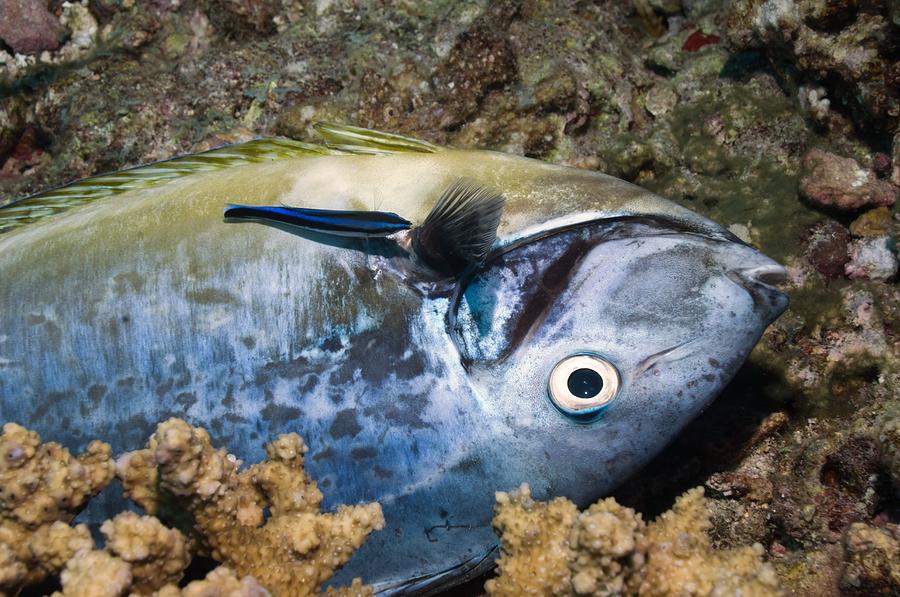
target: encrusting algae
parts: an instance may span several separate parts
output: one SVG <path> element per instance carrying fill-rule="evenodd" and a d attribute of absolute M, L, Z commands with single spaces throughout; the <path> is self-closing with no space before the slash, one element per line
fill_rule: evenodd
<path fill-rule="evenodd" d="M 521 595 L 561 596 L 578 595 L 606 596 L 611 595 L 661 596 L 666 595 L 718 595 L 771 596 L 780 594 L 774 568 L 762 560 L 763 548 L 758 545 L 726 550 L 715 550 L 707 533 L 712 526 L 702 488 L 692 489 L 677 499 L 673 509 L 646 525 L 640 515 L 609 498 L 597 502 L 581 513 L 565 498 L 557 498 L 549 502 L 534 501 L 526 484 L 516 491 L 497 494 L 498 508 L 493 524 L 502 535 L 503 550 L 498 562 L 498 577 L 487 582 L 484 588 L 494 597 Z"/>

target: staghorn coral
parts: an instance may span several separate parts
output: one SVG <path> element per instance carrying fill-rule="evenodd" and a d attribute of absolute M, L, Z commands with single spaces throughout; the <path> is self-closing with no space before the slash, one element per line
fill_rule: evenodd
<path fill-rule="evenodd" d="M 68 524 L 92 496 L 105 487 L 113 476 L 114 468 L 109 445 L 98 441 L 91 442 L 84 454 L 76 458 L 66 449 L 55 442 L 41 443 L 39 435 L 13 423 L 6 423 L 0 438 L 0 590 L 32 585 L 59 571 L 78 550 L 92 548 L 93 544 L 85 524 L 72 527 Z"/>
<path fill-rule="evenodd" d="M 762 547 L 758 545 L 727 550 L 713 549 L 708 532 L 712 527 L 702 488 L 689 491 L 679 498 L 672 509 L 647 525 L 639 515 L 608 497 L 577 515 L 575 505 L 560 497 L 546 504 L 532 500 L 527 485 L 510 494 L 498 492 L 494 525 L 502 535 L 503 551 L 498 561 L 499 576 L 486 582 L 485 589 L 492 595 L 640 595 L 645 596 L 738 594 L 754 596 L 780 595 L 774 569 L 761 559 Z"/>
<path fill-rule="evenodd" d="M 239 473 L 240 462 L 222 449 L 214 449 L 205 430 L 191 426 L 179 419 L 170 419 L 159 425 L 145 450 L 126 454 L 117 461 L 117 472 L 129 494 L 153 511 L 160 505 L 155 485 L 174 496 L 194 518 L 194 528 L 214 558 L 244 575 L 252 575 L 266 587 L 278 593 L 311 594 L 340 566 L 344 564 L 372 530 L 382 529 L 384 521 L 379 504 L 342 506 L 333 514 L 319 514 L 322 494 L 303 471 L 304 455 L 308 448 L 297 434 L 282 435 L 266 446 L 267 460 Z M 271 513 L 266 521 L 264 514 L 265 507 Z"/>

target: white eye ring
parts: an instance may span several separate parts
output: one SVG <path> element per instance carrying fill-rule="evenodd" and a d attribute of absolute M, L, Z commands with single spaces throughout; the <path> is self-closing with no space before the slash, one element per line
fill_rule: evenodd
<path fill-rule="evenodd" d="M 595 355 L 587 354 L 578 354 L 566 358 L 559 362 L 550 373 L 548 389 L 551 400 L 557 408 L 567 415 L 578 417 L 597 414 L 610 404 L 617 394 L 620 386 L 620 380 L 618 372 L 612 364 Z"/>

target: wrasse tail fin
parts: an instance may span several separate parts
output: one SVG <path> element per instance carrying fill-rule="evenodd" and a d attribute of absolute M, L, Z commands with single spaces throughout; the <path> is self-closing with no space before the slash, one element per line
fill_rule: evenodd
<path fill-rule="evenodd" d="M 413 230 L 413 249 L 418 256 L 431 267 L 444 273 L 458 275 L 471 268 L 479 265 L 483 262 L 495 241 L 505 199 L 500 193 L 466 180 L 459 180 L 444 192 L 424 222 Z"/>
<path fill-rule="evenodd" d="M 315 130 L 321 135 L 328 147 L 342 152 L 361 154 L 387 154 L 407 152 L 432 153 L 439 151 L 440 147 L 429 142 L 395 134 L 378 131 L 348 125 L 320 122 L 314 125 Z"/>
<path fill-rule="evenodd" d="M 224 218 L 234 220 L 254 220 L 263 222 L 285 224 L 325 234 L 353 237 L 381 237 L 409 229 L 413 224 L 396 214 L 389 212 L 328 210 L 279 206 L 253 206 L 229 205 L 225 207 Z"/>
<path fill-rule="evenodd" d="M 333 155 L 341 152 L 324 146 L 300 142 L 283 138 L 264 138 L 129 169 L 79 180 L 61 187 L 30 196 L 0 207 L 0 233 L 29 224 L 76 206 L 129 191 L 153 187 L 193 174 L 218 170 L 249 163 L 255 163 L 315 155 Z"/>

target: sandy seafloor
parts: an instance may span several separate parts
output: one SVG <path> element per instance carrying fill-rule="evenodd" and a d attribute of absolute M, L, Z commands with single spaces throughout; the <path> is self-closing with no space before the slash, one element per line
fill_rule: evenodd
<path fill-rule="evenodd" d="M 488 148 L 604 172 L 632 181 L 716 220 L 788 267 L 791 308 L 772 326 L 727 391 L 648 467 L 614 493 L 619 502 L 653 517 L 691 487 L 704 486 L 712 508 L 713 542 L 719 548 L 761 543 L 787 595 L 900 594 L 900 501 L 900 290 L 897 285 L 898 191 L 900 184 L 900 3 L 895 0 L 693 0 L 432 2 L 327 0 L 94 0 L 79 2 L 21 1 L 30 9 L 8 13 L 0 31 L 0 204 L 71 180 L 267 134 L 313 140 L 312 123 L 323 119 L 394 131 L 453 146 Z M 856 522 L 871 526 L 888 547 L 848 573 L 857 545 L 847 540 L 847 529 Z"/>

